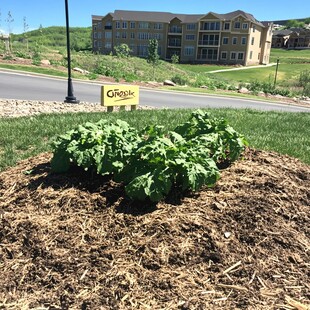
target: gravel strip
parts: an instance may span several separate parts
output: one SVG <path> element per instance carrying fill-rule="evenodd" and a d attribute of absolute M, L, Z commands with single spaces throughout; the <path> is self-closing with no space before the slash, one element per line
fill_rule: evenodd
<path fill-rule="evenodd" d="M 51 101 L 34 101 L 26 100 L 4 99 L 0 99 L 0 117 L 10 118 L 15 117 L 32 116 L 44 113 L 66 113 L 89 112 L 105 112 L 108 110 L 104 107 L 99 103 L 80 102 L 79 104 L 73 104 L 61 102 Z M 138 109 L 153 109 L 152 107 L 138 106 Z M 126 107 L 126 109 L 130 110 L 130 106 Z M 116 112 L 119 108 L 115 108 Z"/>

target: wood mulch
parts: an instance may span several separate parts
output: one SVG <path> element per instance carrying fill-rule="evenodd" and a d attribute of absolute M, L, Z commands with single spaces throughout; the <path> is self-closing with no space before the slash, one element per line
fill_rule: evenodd
<path fill-rule="evenodd" d="M 218 184 L 212 189 L 205 188 L 198 193 L 182 196 L 174 191 L 165 201 L 155 204 L 132 202 L 125 197 L 122 185 L 114 183 L 107 178 L 90 176 L 85 172 L 74 170 L 62 175 L 52 174 L 50 168 L 51 154 L 44 154 L 22 161 L 17 166 L 0 172 L 0 309 L 205 309 L 309 309 L 310 301 L 310 167 L 293 158 L 270 152 L 247 149 L 243 159 L 223 170 Z"/>

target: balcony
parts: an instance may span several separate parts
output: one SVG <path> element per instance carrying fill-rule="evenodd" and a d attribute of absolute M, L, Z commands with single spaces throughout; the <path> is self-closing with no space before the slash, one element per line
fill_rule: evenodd
<path fill-rule="evenodd" d="M 181 40 L 168 40 L 168 47 L 181 48 Z"/>
<path fill-rule="evenodd" d="M 218 61 L 217 54 L 211 55 L 202 54 L 198 54 L 197 57 L 198 60 L 216 61 Z"/>
<path fill-rule="evenodd" d="M 182 27 L 174 26 L 170 27 L 169 26 L 168 33 L 170 34 L 174 34 L 174 35 L 176 34 L 181 35 L 182 33 Z"/>
<path fill-rule="evenodd" d="M 112 26 L 105 26 L 104 29 L 107 30 L 112 30 Z"/>
<path fill-rule="evenodd" d="M 203 46 L 218 46 L 219 44 L 219 40 L 199 40 L 198 45 Z"/>

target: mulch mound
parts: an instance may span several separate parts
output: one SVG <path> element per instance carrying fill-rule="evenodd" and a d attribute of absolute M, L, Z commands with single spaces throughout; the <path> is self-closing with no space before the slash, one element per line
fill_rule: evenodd
<path fill-rule="evenodd" d="M 204 309 L 309 309 L 310 299 L 310 216 L 309 212 L 310 192 L 310 167 L 293 158 L 270 152 L 247 149 L 243 159 L 222 170 L 221 178 L 215 187 L 182 197 L 177 193 L 172 193 L 167 200 L 156 205 L 131 202 L 125 197 L 122 186 L 102 177 L 92 176 L 78 170 L 62 175 L 54 175 L 50 171 L 51 154 L 43 154 L 20 163 L 15 167 L 0 173 L 0 309 Z"/>

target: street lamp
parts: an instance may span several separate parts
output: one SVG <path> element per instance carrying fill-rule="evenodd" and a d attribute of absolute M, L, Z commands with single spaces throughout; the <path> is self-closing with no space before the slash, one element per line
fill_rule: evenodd
<path fill-rule="evenodd" d="M 64 101 L 64 102 L 69 103 L 79 103 L 79 100 L 77 100 L 73 93 L 73 88 L 71 76 L 71 60 L 70 47 L 69 28 L 69 23 L 68 4 L 68 0 L 65 0 L 65 4 L 66 20 L 66 26 L 67 46 L 67 51 L 68 71 L 68 87 L 67 96 Z"/>

